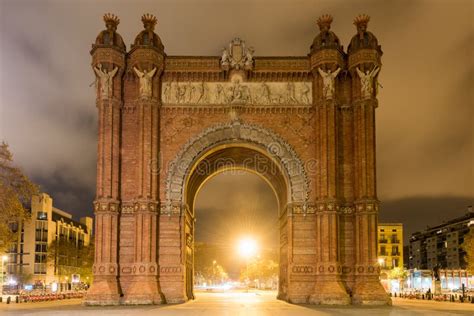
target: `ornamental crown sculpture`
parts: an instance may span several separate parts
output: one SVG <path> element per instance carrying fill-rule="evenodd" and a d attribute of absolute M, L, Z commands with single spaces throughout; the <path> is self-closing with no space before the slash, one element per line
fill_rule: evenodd
<path fill-rule="evenodd" d="M 147 13 L 143 15 L 141 19 L 145 28 L 149 24 L 153 29 L 157 23 L 157 19 L 154 15 Z"/>
<path fill-rule="evenodd" d="M 330 31 L 331 24 L 333 20 L 332 16 L 328 14 L 323 14 L 325 15 L 320 16 L 317 21 L 317 25 L 319 26 L 320 32 L 314 39 L 310 49 L 314 52 L 321 49 L 332 48 L 337 49 L 342 51 L 342 47 L 340 43 L 339 39 L 334 32 Z"/>
<path fill-rule="evenodd" d="M 359 14 L 354 20 L 353 24 L 357 26 L 361 24 L 363 24 L 367 25 L 370 20 L 370 16 L 369 16 L 365 14 Z"/>
<path fill-rule="evenodd" d="M 121 36 L 116 32 L 118 24 L 120 23 L 120 19 L 115 15 L 110 13 L 106 13 L 103 17 L 105 23 L 106 29 L 100 32 L 96 39 L 95 45 L 105 45 L 114 46 L 122 50 L 126 49 L 125 45 Z"/>
<path fill-rule="evenodd" d="M 321 31 L 324 26 L 327 26 L 329 30 L 331 24 L 333 20 L 333 18 L 331 15 L 327 14 L 324 14 L 318 18 L 317 23 Z"/>
<path fill-rule="evenodd" d="M 113 26 L 117 27 L 120 22 L 120 20 L 115 14 L 107 13 L 105 14 L 104 14 L 103 18 L 106 25 L 108 24 L 112 24 Z"/>
<path fill-rule="evenodd" d="M 382 53 L 381 48 L 375 35 L 368 31 L 367 30 L 368 22 L 370 21 L 370 17 L 365 14 L 359 14 L 354 20 L 353 24 L 356 26 L 358 33 L 352 38 L 348 48 L 348 53 L 352 53 L 360 49 L 368 48 L 369 49 L 376 49 L 381 55 Z"/>
<path fill-rule="evenodd" d="M 153 14 L 145 13 L 141 19 L 143 23 L 144 29 L 139 33 L 135 39 L 134 44 L 132 47 L 137 46 L 151 46 L 156 48 L 163 53 L 164 47 L 158 35 L 154 33 L 154 29 L 157 23 L 157 19 Z"/>

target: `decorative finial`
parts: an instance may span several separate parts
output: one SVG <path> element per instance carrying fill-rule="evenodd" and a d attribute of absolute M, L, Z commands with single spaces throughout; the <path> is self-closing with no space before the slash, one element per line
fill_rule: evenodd
<path fill-rule="evenodd" d="M 324 14 L 318 18 L 317 23 L 320 29 L 321 29 L 325 26 L 327 26 L 329 28 L 333 20 L 333 18 L 331 15 L 327 14 Z"/>
<path fill-rule="evenodd" d="M 358 26 L 359 25 L 363 24 L 367 25 L 370 20 L 370 17 L 368 15 L 364 14 L 359 14 L 354 20 L 354 25 Z"/>
<path fill-rule="evenodd" d="M 157 19 L 154 15 L 147 13 L 142 16 L 142 21 L 145 27 L 146 27 L 147 24 L 149 24 L 154 28 L 157 23 Z"/>
<path fill-rule="evenodd" d="M 108 24 L 112 24 L 112 25 L 116 26 L 120 23 L 120 19 L 115 15 L 110 13 L 105 13 L 107 14 L 104 14 L 103 18 L 106 25 Z"/>

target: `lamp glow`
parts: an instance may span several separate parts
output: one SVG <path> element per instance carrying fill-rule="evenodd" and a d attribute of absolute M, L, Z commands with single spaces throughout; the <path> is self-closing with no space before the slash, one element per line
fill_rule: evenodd
<path fill-rule="evenodd" d="M 238 244 L 238 251 L 241 256 L 247 259 L 251 258 L 251 257 L 255 256 L 258 250 L 258 246 L 257 242 L 253 239 L 248 237 L 241 239 Z"/>

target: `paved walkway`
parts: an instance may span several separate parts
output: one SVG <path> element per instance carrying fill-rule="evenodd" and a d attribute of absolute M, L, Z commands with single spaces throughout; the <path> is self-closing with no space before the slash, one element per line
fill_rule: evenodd
<path fill-rule="evenodd" d="M 395 298 L 393 307 L 357 307 L 353 306 L 345 307 L 301 306 L 289 304 L 275 299 L 275 294 L 262 292 L 256 293 L 242 293 L 231 292 L 227 293 L 198 293 L 196 300 L 183 304 L 176 305 L 146 306 L 89 307 L 82 306 L 81 301 L 76 299 L 62 301 L 0 305 L 0 315 L 85 315 L 89 316 L 96 315 L 126 315 L 189 316 L 193 315 L 204 316 L 258 316 L 270 316 L 343 315 L 383 316 L 414 315 L 474 315 L 474 304 L 465 304 L 445 302 L 421 301 Z"/>

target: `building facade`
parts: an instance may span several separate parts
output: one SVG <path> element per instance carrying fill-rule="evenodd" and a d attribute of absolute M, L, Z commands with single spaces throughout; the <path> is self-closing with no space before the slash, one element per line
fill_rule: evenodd
<path fill-rule="evenodd" d="M 94 220 L 90 217 L 82 217 L 78 223 L 72 219 L 72 215 L 54 207 L 52 198 L 44 193 L 32 197 L 31 204 L 31 219 L 24 222 L 11 221 L 10 226 L 11 230 L 17 234 L 17 238 L 11 245 L 8 253 L 7 268 L 7 278 L 14 282 L 23 277 L 28 276 L 28 284 L 47 285 L 64 282 L 72 277 L 67 271 L 72 271 L 80 264 L 67 259 L 63 259 L 66 255 L 62 249 L 58 245 L 60 241 L 67 242 L 67 247 L 72 248 L 76 251 L 90 245 Z"/>
<path fill-rule="evenodd" d="M 377 106 L 377 78 L 381 65 L 382 51 L 375 36 L 366 29 L 370 18 L 363 14 L 354 20 L 357 31 L 345 52 L 336 34 L 330 30 L 332 16 L 324 15 L 317 21 L 320 31 L 314 39 L 308 54 L 303 56 L 256 57 L 252 48 L 239 38 L 232 40 L 219 56 L 171 56 L 166 54 L 160 38 L 154 31 L 157 18 L 146 13 L 142 18 L 144 27 L 128 51 L 121 36 L 116 32 L 119 19 L 108 13 L 104 18 L 107 29 L 99 33 L 91 49 L 93 71 L 96 75 L 96 103 L 99 119 L 96 199 L 94 204 L 96 217 L 96 252 L 93 283 L 84 302 L 93 305 L 178 303 L 193 299 L 194 255 L 194 199 L 201 184 L 214 174 L 228 169 L 243 169 L 259 173 L 273 188 L 279 200 L 280 261 L 278 298 L 295 303 L 332 304 L 391 304 L 390 299 L 380 284 L 377 257 L 377 231 L 378 205 L 375 166 L 375 110 Z"/>
<path fill-rule="evenodd" d="M 454 270 L 466 268 L 465 251 L 461 246 L 464 241 L 464 236 L 469 232 L 470 226 L 474 225 L 474 213 L 471 206 L 464 216 L 455 218 L 435 227 L 430 227 L 422 232 L 413 233 L 410 239 L 410 248 L 409 265 L 410 269 L 428 269 L 432 270 L 436 268 Z"/>
<path fill-rule="evenodd" d="M 404 249 L 403 242 L 403 223 L 378 223 L 378 254 L 379 262 L 383 270 L 384 269 L 388 269 L 399 268 L 403 269 L 403 253 Z"/>

